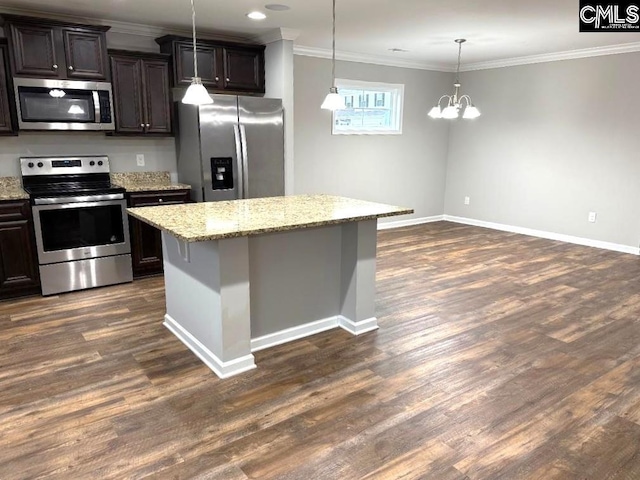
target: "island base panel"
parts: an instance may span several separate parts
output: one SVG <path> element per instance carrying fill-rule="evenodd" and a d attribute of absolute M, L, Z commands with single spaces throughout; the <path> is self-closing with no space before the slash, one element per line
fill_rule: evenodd
<path fill-rule="evenodd" d="M 375 317 L 376 219 L 357 222 L 254 236 L 190 243 L 184 243 L 163 231 L 163 247 L 165 254 L 165 286 L 167 297 L 166 326 L 219 376 L 224 378 L 255 367 L 252 352 L 339 327 L 357 335 L 379 328 Z"/>
<path fill-rule="evenodd" d="M 248 238 L 244 237 L 205 242 L 189 243 L 182 242 L 163 231 L 162 235 L 164 259 L 166 300 L 167 312 L 164 324 L 220 377 L 225 378 L 256 367 L 250 344 L 250 304 Z"/>

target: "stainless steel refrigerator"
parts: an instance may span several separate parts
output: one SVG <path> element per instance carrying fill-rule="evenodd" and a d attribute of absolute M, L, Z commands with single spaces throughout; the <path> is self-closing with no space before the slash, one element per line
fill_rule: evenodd
<path fill-rule="evenodd" d="M 192 185 L 192 199 L 198 201 L 214 201 L 264 197 L 284 195 L 284 135 L 282 102 L 278 99 L 221 95 L 211 95 L 215 103 L 198 107 L 178 103 L 179 118 L 178 153 L 178 181 Z"/>

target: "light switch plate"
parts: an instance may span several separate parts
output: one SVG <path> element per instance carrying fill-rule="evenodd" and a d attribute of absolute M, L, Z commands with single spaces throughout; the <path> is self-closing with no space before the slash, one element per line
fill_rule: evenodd
<path fill-rule="evenodd" d="M 137 166 L 145 166 L 145 161 L 144 154 L 137 154 L 136 157 Z"/>

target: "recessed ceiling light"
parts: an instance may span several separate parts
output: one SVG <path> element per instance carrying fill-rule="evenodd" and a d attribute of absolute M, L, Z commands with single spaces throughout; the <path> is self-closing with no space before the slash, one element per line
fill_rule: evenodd
<path fill-rule="evenodd" d="M 280 4 L 269 4 L 265 5 L 266 9 L 274 11 L 283 11 L 290 10 L 290 7 L 286 5 Z"/>
<path fill-rule="evenodd" d="M 266 15 L 264 13 L 257 11 L 253 11 L 249 13 L 248 12 L 247 17 L 253 20 L 262 20 L 266 19 Z"/>

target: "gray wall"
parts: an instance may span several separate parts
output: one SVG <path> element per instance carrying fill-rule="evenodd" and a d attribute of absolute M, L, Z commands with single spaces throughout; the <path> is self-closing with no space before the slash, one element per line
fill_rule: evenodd
<path fill-rule="evenodd" d="M 165 171 L 176 172 L 176 156 L 174 138 L 150 138 L 108 137 L 103 134 L 95 133 L 69 133 L 65 134 L 45 133 L 22 133 L 15 137 L 0 137 L 0 176 L 19 176 L 19 164 L 18 159 L 23 156 L 74 155 L 109 155 L 112 171 L 118 172 L 131 171 Z M 136 163 L 136 154 L 145 154 L 145 167 L 138 167 Z"/>
<path fill-rule="evenodd" d="M 636 93 L 640 69 L 640 54 L 632 53 L 472 72 L 462 75 L 463 93 L 470 93 L 483 115 L 475 121 L 455 121 L 450 133 L 446 189 L 445 214 L 453 215 L 633 246 L 637 246 L 640 239 L 640 157 L 637 138 L 640 121 L 640 96 Z M 588 211 L 598 212 L 597 224 L 587 223 Z M 470 205 L 464 206 L 464 196 L 472 197 Z"/>
<path fill-rule="evenodd" d="M 331 113 L 319 108 L 331 84 L 331 60 L 296 55 L 294 59 L 295 131 L 295 193 L 327 193 L 411 207 L 415 209 L 414 218 L 443 214 L 443 208 L 449 125 L 445 122 L 435 123 L 428 121 L 427 112 L 443 92 L 450 90 L 452 74 L 348 62 L 337 62 L 337 74 L 339 78 L 390 83 L 401 83 L 405 85 L 403 135 L 331 135 Z"/>

